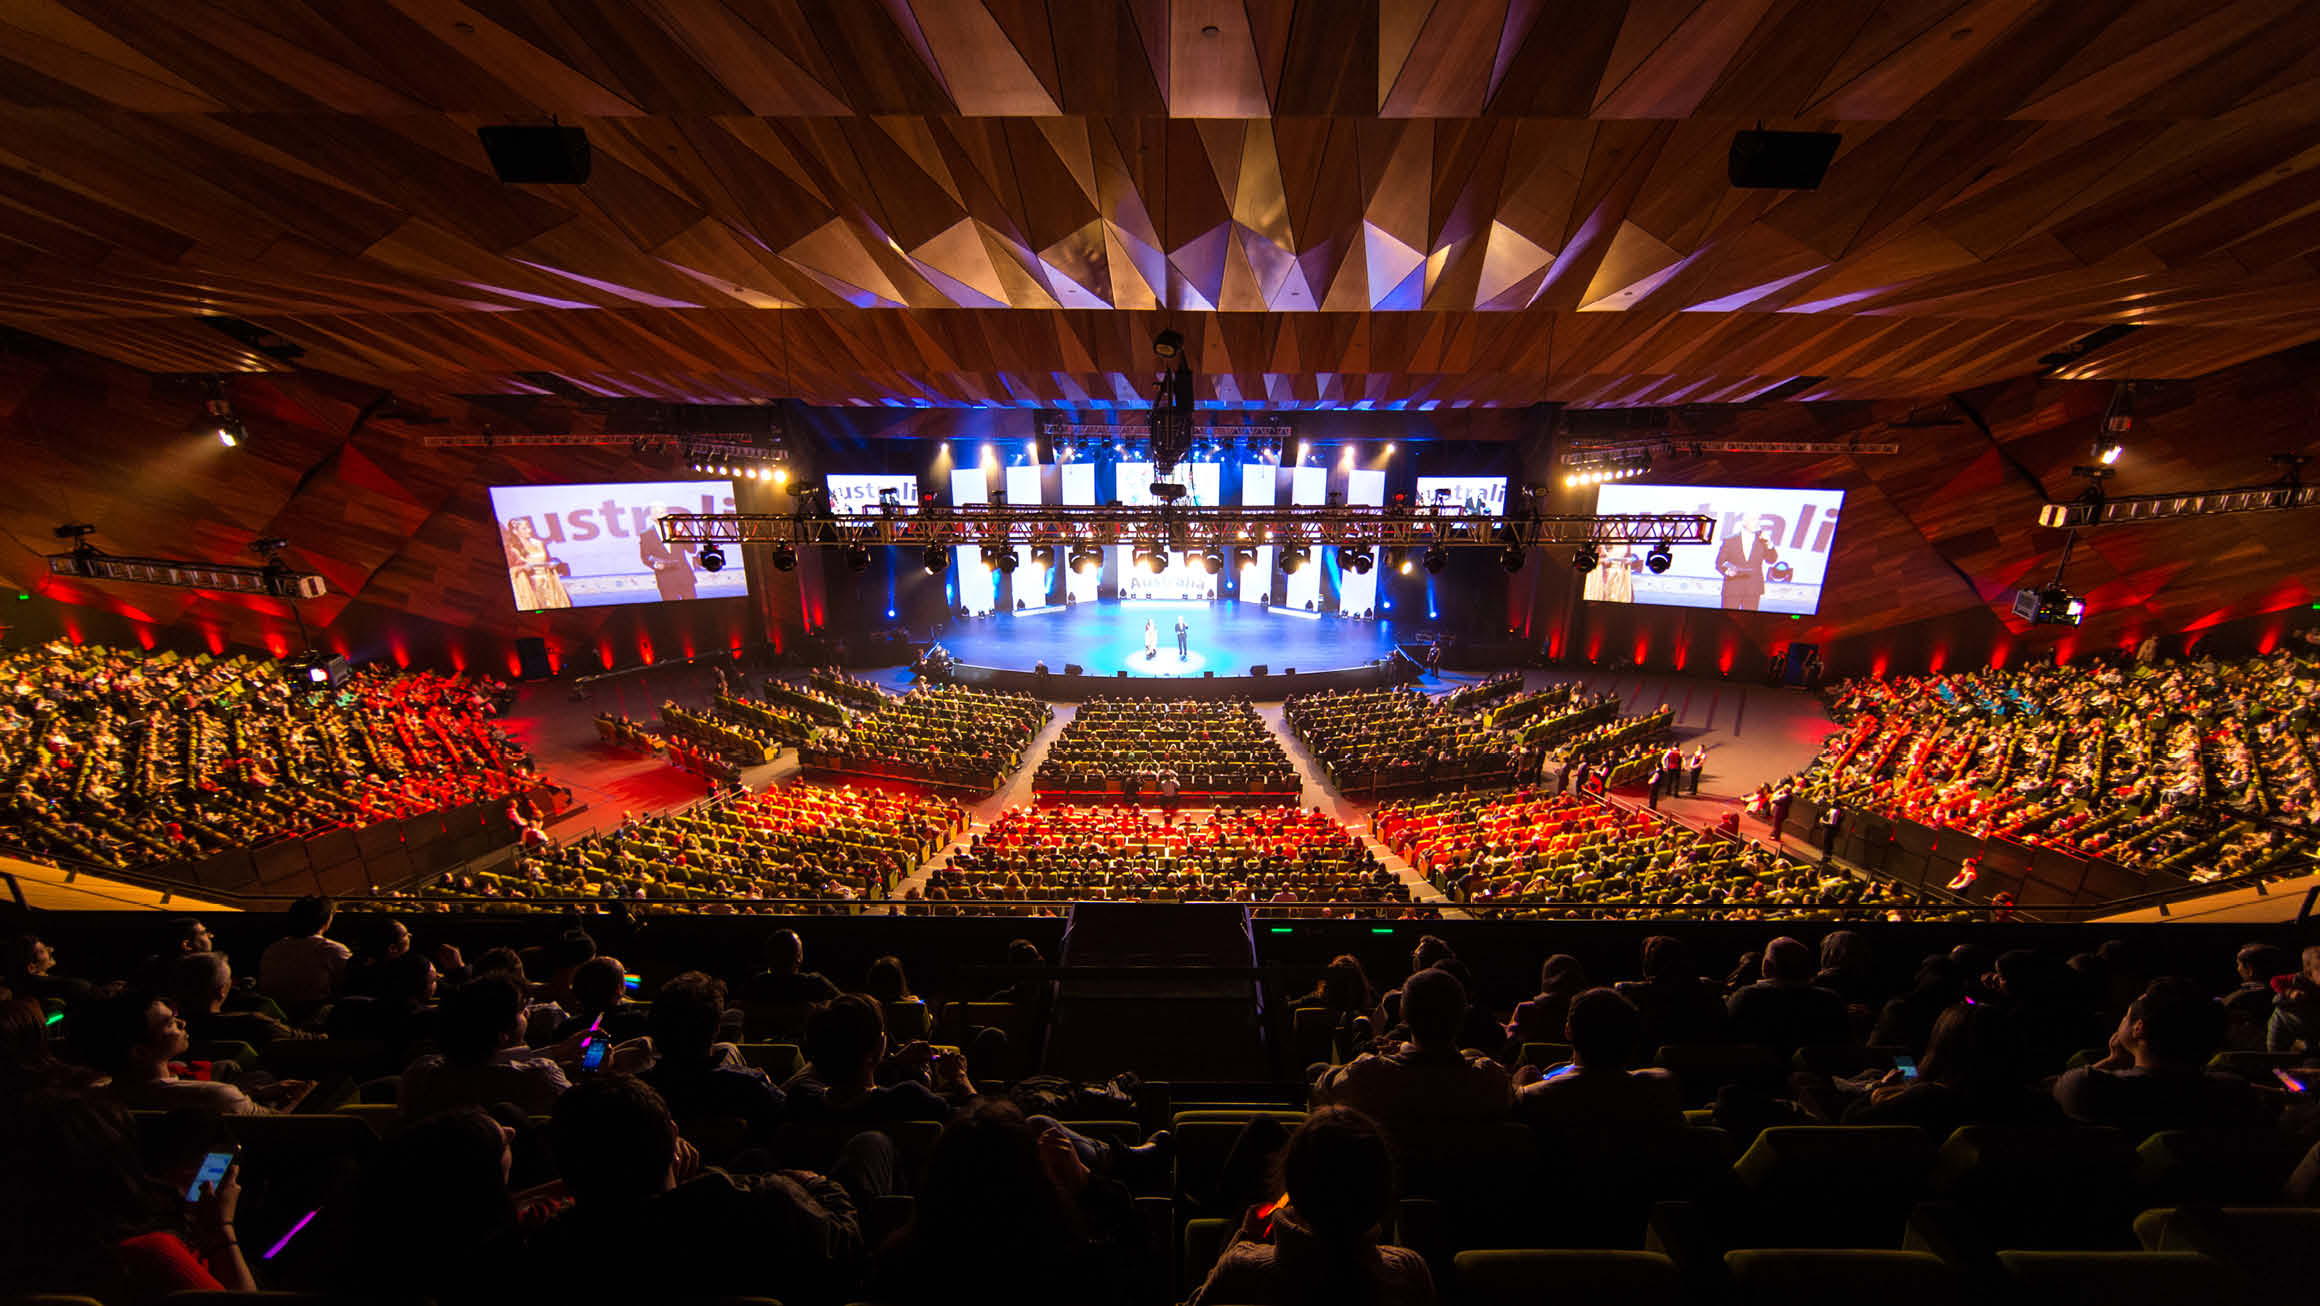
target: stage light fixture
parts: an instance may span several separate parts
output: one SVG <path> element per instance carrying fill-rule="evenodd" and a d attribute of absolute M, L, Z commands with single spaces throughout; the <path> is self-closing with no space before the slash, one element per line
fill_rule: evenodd
<path fill-rule="evenodd" d="M 1352 560 L 1353 569 L 1356 575 L 1368 575 L 1375 567 L 1375 559 L 1372 550 L 1365 546 L 1354 549 Z"/>
<path fill-rule="evenodd" d="M 1043 544 L 1034 546 L 1031 551 L 1031 558 L 1034 565 L 1043 568 L 1053 568 L 1056 560 L 1056 548 L 1052 545 Z"/>
<path fill-rule="evenodd" d="M 1339 545 L 1335 550 L 1335 561 L 1341 573 L 1350 572 L 1353 568 L 1355 551 L 1351 545 Z"/>
<path fill-rule="evenodd" d="M 1384 561 L 1387 568 L 1407 574 L 1409 567 L 1407 550 L 1400 546 L 1391 546 L 1386 550 Z"/>
<path fill-rule="evenodd" d="M 1183 353 L 1184 339 L 1180 333 L 1173 329 L 1165 329 L 1156 334 L 1152 342 L 1152 348 L 1155 355 L 1165 359 L 1175 359 Z"/>
<path fill-rule="evenodd" d="M 1449 560 L 1450 555 L 1446 545 L 1436 544 L 1429 547 L 1424 557 L 1424 568 L 1430 575 L 1439 574 L 1444 568 Z"/>
<path fill-rule="evenodd" d="M 1169 554 L 1164 546 L 1156 542 L 1145 547 L 1139 561 L 1152 575 L 1160 575 L 1169 568 Z"/>
<path fill-rule="evenodd" d="M 1500 563 L 1504 570 L 1511 574 L 1521 571 L 1525 563 L 1525 550 L 1511 545 L 1502 549 L 1499 556 Z"/>
<path fill-rule="evenodd" d="M 1012 548 L 1000 547 L 992 564 L 997 572 L 1003 575 L 1010 575 L 1016 571 L 1020 561 L 1020 555 Z"/>
<path fill-rule="evenodd" d="M 721 572 L 724 568 L 727 560 L 721 548 L 715 542 L 703 545 L 697 556 L 703 570 L 713 573 Z"/>
<path fill-rule="evenodd" d="M 776 544 L 770 552 L 770 561 L 775 570 L 781 572 L 789 572 L 794 570 L 797 564 L 797 555 L 794 549 L 786 544 Z"/>
<path fill-rule="evenodd" d="M 1102 557 L 1100 551 L 1094 545 L 1074 545 L 1071 551 L 1070 562 L 1071 569 L 1075 574 L 1085 575 L 1097 570 L 1102 566 Z"/>
<path fill-rule="evenodd" d="M 936 544 L 925 547 L 922 558 L 924 570 L 931 575 L 938 575 L 944 572 L 949 564 L 949 550 L 944 546 Z"/>
<path fill-rule="evenodd" d="M 1599 561 L 1598 554 L 1592 545 L 1581 545 L 1572 555 L 1571 564 L 1574 570 L 1581 575 L 1591 574 L 1597 568 Z"/>
<path fill-rule="evenodd" d="M 1645 563 L 1650 572 L 1656 575 L 1665 573 L 1672 565 L 1673 559 L 1672 550 L 1667 542 L 1662 541 L 1655 544 L 1646 554 Z"/>
<path fill-rule="evenodd" d="M 1218 575 L 1224 570 L 1225 560 L 1223 553 L 1217 549 L 1212 547 L 1203 552 L 1201 561 L 1203 569 L 1208 575 L 1214 576 Z"/>
<path fill-rule="evenodd" d="M 2123 445 L 2115 441 L 2110 441 L 2102 446 L 2099 455 L 2100 461 L 2105 465 L 2115 465 L 2123 452 Z"/>
<path fill-rule="evenodd" d="M 849 570 L 857 573 L 865 570 L 870 563 L 870 550 L 864 545 L 857 542 L 848 544 L 844 551 L 844 561 Z"/>
<path fill-rule="evenodd" d="M 1308 550 L 1302 546 L 1288 546 L 1281 550 L 1279 565 L 1282 572 L 1286 574 L 1295 574 L 1303 568 L 1309 560 Z"/>

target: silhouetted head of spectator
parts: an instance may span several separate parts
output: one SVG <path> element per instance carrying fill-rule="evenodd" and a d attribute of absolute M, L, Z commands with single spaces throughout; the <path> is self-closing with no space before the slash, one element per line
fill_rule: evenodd
<path fill-rule="evenodd" d="M 193 917 L 180 917 L 171 922 L 167 936 L 166 954 L 173 955 L 183 953 L 211 951 L 215 945 L 210 932 L 202 921 Z"/>
<path fill-rule="evenodd" d="M 1027 939 L 1018 938 L 1007 943 L 1006 954 L 1007 964 L 1013 966 L 1036 966 L 1044 964 L 1044 959 L 1036 944 Z"/>
<path fill-rule="evenodd" d="M 597 955 L 598 950 L 596 942 L 584 929 L 573 928 L 565 931 L 552 943 L 544 949 L 543 961 L 550 974 L 562 974 L 567 978 L 583 964 Z"/>
<path fill-rule="evenodd" d="M 1454 975 L 1438 967 L 1421 971 L 1410 978 L 1402 989 L 1401 1018 L 1409 1029 L 1412 1042 L 1425 1049 L 1450 1049 L 1456 1047 L 1467 1004 L 1465 989 Z"/>
<path fill-rule="evenodd" d="M 1009 1257 L 1042 1255 L 1045 1248 L 1068 1236 L 1069 1222 L 1060 1196 L 1042 1163 L 1040 1138 L 1017 1106 L 1003 1100 L 985 1100 L 949 1125 L 931 1152 L 914 1219 L 901 1240 L 917 1255 L 938 1263 L 990 1264 Z M 1039 1266 L 1025 1265 L 1018 1272 L 1036 1272 Z"/>
<path fill-rule="evenodd" d="M 1414 973 L 1434 967 L 1456 955 L 1447 942 L 1437 936 L 1429 934 L 1421 937 L 1413 949 L 1411 956 L 1411 968 Z"/>
<path fill-rule="evenodd" d="M 1315 1112 L 1292 1134 L 1281 1156 L 1281 1177 L 1294 1214 L 1324 1246 L 1351 1250 L 1371 1241 L 1395 1200 L 1395 1179 L 1392 1155 L 1382 1132 L 1372 1118 L 1350 1107 L 1330 1106 Z M 1338 1296 L 1336 1300 L 1354 1300 L 1359 1296 Z"/>
<path fill-rule="evenodd" d="M 767 940 L 766 951 L 767 970 L 780 975 L 796 974 L 802 969 L 803 946 L 801 937 L 794 931 L 785 929 L 774 932 Z"/>
<path fill-rule="evenodd" d="M 1325 1007 L 1342 1011 L 1361 1011 L 1373 1006 L 1373 992 L 1365 970 L 1357 958 L 1349 954 L 1341 954 L 1330 961 L 1321 978 L 1320 989 Z"/>
<path fill-rule="evenodd" d="M 1566 1017 L 1565 1039 L 1572 1046 L 1575 1062 L 1590 1069 L 1624 1070 L 1630 1063 L 1643 1034 L 1643 1018 L 1634 1004 L 1610 987 L 1586 989 L 1571 1000 Z"/>
<path fill-rule="evenodd" d="M 493 1259 L 514 1254 L 519 1215 L 506 1186 L 511 1163 L 510 1131 L 477 1107 L 460 1107 L 412 1123 L 388 1136 L 359 1178 L 351 1208 L 352 1254 L 346 1269 L 370 1293 L 385 1287 L 425 1288 L 490 1273 Z"/>
<path fill-rule="evenodd" d="M 0 939 L 0 985 L 49 974 L 55 959 L 54 951 L 46 941 L 34 935 L 19 934 Z"/>
<path fill-rule="evenodd" d="M 1993 968 L 1993 952 L 1981 944 L 1971 942 L 1954 945 L 1949 954 L 1967 984 L 1975 984 Z"/>
<path fill-rule="evenodd" d="M 587 1077 L 557 1098 L 552 1115 L 552 1145 L 559 1173 L 576 1202 L 584 1207 L 594 1204 L 620 1205 L 643 1200 L 673 1187 L 678 1132 L 662 1098 L 649 1086 L 627 1075 L 608 1074 Z"/>
<path fill-rule="evenodd" d="M 329 929 L 335 914 L 335 904 L 328 896 L 311 895 L 297 898 L 286 911 L 286 927 L 290 937 L 303 937 L 323 934 Z"/>
<path fill-rule="evenodd" d="M 1836 930 L 1824 937 L 1820 949 L 1820 970 L 1846 976 L 1865 976 L 1868 972 L 1871 958 L 1867 938 L 1859 932 L 1848 930 Z"/>
<path fill-rule="evenodd" d="M 1999 1006 L 1959 1002 L 1944 1008 L 1933 1023 L 1920 1065 L 1921 1079 L 1962 1088 L 1976 1085 L 1999 1086 L 2018 1081 L 2019 1054 L 2011 1022 Z"/>
<path fill-rule="evenodd" d="M 191 1014 L 202 1014 L 218 1011 L 231 991 L 232 981 L 230 962 L 224 953 L 194 952 L 180 955 L 171 964 L 166 974 L 166 996 L 177 1010 Z"/>
<path fill-rule="evenodd" d="M 469 1065 L 480 1064 L 494 1052 L 521 1041 L 525 1022 L 523 997 L 511 980 L 497 974 L 475 978 L 456 990 L 441 1004 L 437 1033 L 442 1052 L 450 1062 Z"/>
<path fill-rule="evenodd" d="M 1541 967 L 1540 992 L 1547 994 L 1575 994 L 1588 987 L 1585 971 L 1578 959 L 1567 954 L 1555 954 L 1545 960 Z"/>
<path fill-rule="evenodd" d="M 2290 973 L 2296 969 L 2295 958 L 2284 949 L 2268 943 L 2256 943 L 2243 946 L 2236 955 L 2236 969 L 2239 980 L 2244 984 L 2268 986 L 2273 977 Z"/>
<path fill-rule="evenodd" d="M 903 1002 L 913 998 L 900 957 L 888 953 L 873 960 L 868 970 L 864 987 L 866 992 L 881 1002 Z"/>
<path fill-rule="evenodd" d="M 581 1014 L 594 1014 L 610 1010 L 621 1001 L 624 986 L 625 968 L 619 959 L 607 956 L 596 956 L 583 963 L 574 971 L 570 984 L 571 995 Z"/>
<path fill-rule="evenodd" d="M 148 1076 L 163 1072 L 167 1062 L 186 1053 L 189 1043 L 184 1024 L 167 1002 L 146 993 L 125 993 L 76 1007 L 72 1014 L 71 1044 L 75 1057 L 84 1064 L 120 1078 L 135 1073 Z"/>
<path fill-rule="evenodd" d="M 2222 1009 L 2187 979 L 2164 978 L 2155 981 L 2128 1008 L 2117 1031 L 2120 1044 L 2134 1056 L 2137 1067 L 2185 1070 L 2197 1070 L 2206 1062 L 2222 1039 L 2226 1022 Z"/>
<path fill-rule="evenodd" d="M 2053 1001 L 2061 994 L 2064 974 L 2045 954 L 2032 949 L 2011 949 L 1999 955 L 1994 965 L 1998 989 L 2006 998 L 2020 1003 L 2041 1004 Z"/>
<path fill-rule="evenodd" d="M 1644 980 L 1653 982 L 1696 979 L 1687 951 L 1682 941 L 1673 936 L 1656 935 L 1644 939 L 1641 951 L 1641 973 Z"/>
<path fill-rule="evenodd" d="M 434 1002 L 437 993 L 438 973 L 431 959 L 422 953 L 407 951 L 380 964 L 378 968 L 375 996 L 382 1003 L 408 1010 L 420 1008 Z"/>
<path fill-rule="evenodd" d="M 725 1007 L 726 989 L 723 982 L 701 971 L 686 971 L 663 984 L 656 993 L 648 1019 L 648 1028 L 659 1056 L 677 1066 L 691 1068 L 705 1062 L 714 1043 Z"/>
<path fill-rule="evenodd" d="M 478 975 L 496 973 L 504 975 L 521 985 L 527 983 L 522 955 L 511 947 L 498 946 L 484 950 L 478 955 L 472 966 L 473 972 Z"/>
<path fill-rule="evenodd" d="M 1762 968 L 1763 978 L 1784 985 L 1809 984 L 1815 974 L 1814 953 L 1800 941 L 1784 935 L 1768 944 L 1763 955 Z"/>
<path fill-rule="evenodd" d="M 867 1082 L 875 1077 L 877 1063 L 884 1054 L 887 1041 L 881 1009 L 875 1001 L 861 994 L 844 994 L 811 1015 L 807 1021 L 803 1052 L 823 1083 L 833 1086 Z"/>
<path fill-rule="evenodd" d="M 374 915 L 356 918 L 361 922 L 354 947 L 357 962 L 375 965 L 409 952 L 411 939 L 408 927 L 399 919 L 392 916 Z"/>

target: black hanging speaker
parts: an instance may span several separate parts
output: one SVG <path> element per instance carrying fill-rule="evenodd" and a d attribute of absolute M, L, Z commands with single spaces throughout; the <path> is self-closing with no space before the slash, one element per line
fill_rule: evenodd
<path fill-rule="evenodd" d="M 1254 664 L 1251 668 L 1251 675 L 1258 677 L 1262 677 L 1269 674 L 1269 664 Z"/>
<path fill-rule="evenodd" d="M 1085 675 L 1083 664 L 1072 663 L 1067 663 L 1065 669 L 1065 674 L 1074 677 Z"/>
<path fill-rule="evenodd" d="M 590 179 L 592 160 L 591 147 L 583 128 L 554 125 L 501 125 L 478 127 L 478 134 L 499 181 L 517 184 L 583 184 Z"/>
<path fill-rule="evenodd" d="M 1744 130 L 1736 133 L 1727 156 L 1729 182 L 1734 188 L 1810 190 L 1819 187 L 1842 140 L 1838 133 Z"/>
<path fill-rule="evenodd" d="M 545 640 L 539 637 L 519 637 L 516 641 L 521 680 L 537 680 L 551 678 L 554 673 L 550 665 Z"/>

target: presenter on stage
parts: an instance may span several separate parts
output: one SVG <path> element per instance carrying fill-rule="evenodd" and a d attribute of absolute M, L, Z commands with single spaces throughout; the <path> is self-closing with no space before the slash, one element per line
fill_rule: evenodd
<path fill-rule="evenodd" d="M 1180 661 L 1188 660 L 1188 626 L 1184 618 L 1180 616 L 1175 625 L 1174 632 Z"/>
<path fill-rule="evenodd" d="M 1721 541 L 1716 559 L 1716 567 L 1722 578 L 1721 606 L 1728 610 L 1758 610 L 1765 588 L 1765 570 L 1779 556 L 1772 537 L 1772 526 L 1759 514 L 1748 519 L 1747 529 L 1741 534 L 1728 536 Z"/>
<path fill-rule="evenodd" d="M 648 509 L 648 529 L 638 537 L 639 559 L 653 574 L 659 596 L 664 600 L 690 600 L 698 597 L 697 586 L 691 563 L 691 555 L 681 542 L 669 543 L 662 540 L 659 528 L 663 518 L 670 514 L 665 505 L 655 504 Z"/>
<path fill-rule="evenodd" d="M 1145 656 L 1148 661 L 1155 659 L 1157 654 L 1157 628 L 1153 620 L 1148 619 L 1144 629 L 1144 638 Z"/>

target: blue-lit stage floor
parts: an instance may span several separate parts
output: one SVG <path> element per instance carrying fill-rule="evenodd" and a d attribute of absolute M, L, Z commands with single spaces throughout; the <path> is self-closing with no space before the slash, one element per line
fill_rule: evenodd
<path fill-rule="evenodd" d="M 1396 623 L 1346 620 L 1333 614 L 1309 614 L 1228 601 L 1102 601 L 952 622 L 938 640 L 958 661 L 967 665 L 1028 671 L 1042 661 L 1057 675 L 1076 662 L 1090 675 L 1109 676 L 1124 669 L 1130 677 L 1196 678 L 1209 671 L 1220 677 L 1248 675 L 1260 663 L 1277 675 L 1293 667 L 1303 673 L 1362 666 L 1393 653 Z M 1188 626 L 1189 657 L 1178 658 L 1173 628 L 1180 617 Z M 1156 658 L 1145 657 L 1144 626 L 1152 621 L 1160 643 Z"/>

